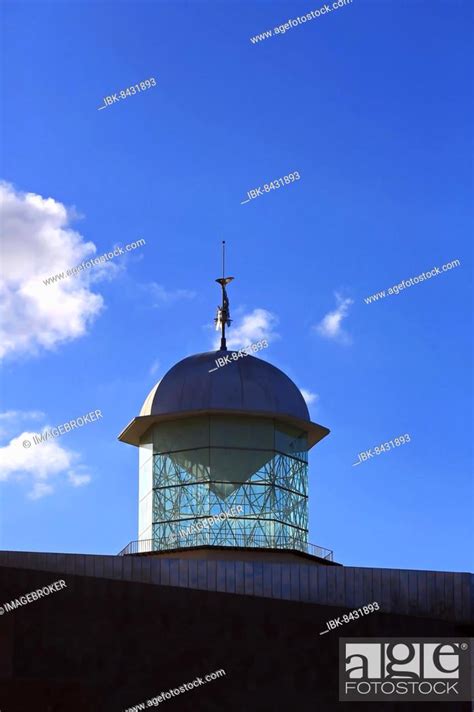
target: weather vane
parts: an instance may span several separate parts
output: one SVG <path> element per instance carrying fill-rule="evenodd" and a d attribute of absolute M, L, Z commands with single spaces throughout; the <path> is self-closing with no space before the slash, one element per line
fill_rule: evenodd
<path fill-rule="evenodd" d="M 222 241 L 222 278 L 216 279 L 216 281 L 221 285 L 222 291 L 222 306 L 217 306 L 217 314 L 214 320 L 216 327 L 216 331 L 221 330 L 221 341 L 220 350 L 227 350 L 225 334 L 225 327 L 231 325 L 229 302 L 226 290 L 226 285 L 232 281 L 235 277 L 225 277 L 225 241 Z"/>

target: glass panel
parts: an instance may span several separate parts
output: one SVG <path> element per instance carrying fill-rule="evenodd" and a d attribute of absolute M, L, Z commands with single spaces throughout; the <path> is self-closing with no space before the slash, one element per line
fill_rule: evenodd
<path fill-rule="evenodd" d="M 165 455 L 154 455 L 154 487 L 160 487 L 173 486 L 209 480 L 210 472 L 210 461 L 209 448 L 203 448 L 196 450 L 188 450 L 184 452 L 176 452 Z"/>
<path fill-rule="evenodd" d="M 222 497 L 228 497 L 232 492 L 238 488 L 254 474 L 273 458 L 273 451 L 257 450 L 249 450 L 226 448 L 211 448 L 210 454 L 211 488 Z"/>
<path fill-rule="evenodd" d="M 308 528 L 307 464 L 292 457 L 266 452 L 212 448 L 209 466 L 211 481 L 197 481 L 189 476 L 189 470 L 195 468 L 197 457 L 202 464 L 203 453 L 209 453 L 206 449 L 168 455 L 155 455 L 155 479 L 157 483 L 153 496 L 153 534 L 157 549 L 162 550 L 200 545 L 293 548 L 305 549 Z M 203 530 L 191 529 L 206 517 L 227 511 L 237 505 L 243 508 L 241 512 L 206 525 Z M 242 482 L 233 478 L 240 477 L 243 462 L 259 468 Z M 182 468 L 183 457 L 195 463 L 190 467 Z M 259 467 L 257 457 L 267 460 Z M 218 472 L 224 482 L 216 481 Z M 232 479 L 225 480 L 225 474 Z"/>
<path fill-rule="evenodd" d="M 275 450 L 287 454 L 307 460 L 304 453 L 307 453 L 308 448 L 307 435 L 305 432 L 287 425 L 277 422 L 275 432 Z"/>
<path fill-rule="evenodd" d="M 153 428 L 153 437 L 155 453 L 161 452 L 161 453 L 191 448 L 206 447 L 209 443 L 209 420 L 208 416 L 200 416 L 202 417 L 189 418 L 165 423 L 161 423 Z"/>
<path fill-rule="evenodd" d="M 272 419 L 267 419 L 247 417 L 232 417 L 210 416 L 210 428 L 211 438 L 210 445 L 216 447 L 237 447 L 251 449 L 263 449 L 274 450 L 274 425 Z"/>

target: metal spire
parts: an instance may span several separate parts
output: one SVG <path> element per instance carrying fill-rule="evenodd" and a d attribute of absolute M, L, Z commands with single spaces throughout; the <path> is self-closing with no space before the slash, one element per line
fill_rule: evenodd
<path fill-rule="evenodd" d="M 227 351 L 225 333 L 225 327 L 231 325 L 229 302 L 226 290 L 226 285 L 232 281 L 235 277 L 225 277 L 225 241 L 222 241 L 222 278 L 216 279 L 216 281 L 221 285 L 222 291 L 222 306 L 217 306 L 217 315 L 214 320 L 216 325 L 216 330 L 221 329 L 221 341 L 220 350 Z"/>

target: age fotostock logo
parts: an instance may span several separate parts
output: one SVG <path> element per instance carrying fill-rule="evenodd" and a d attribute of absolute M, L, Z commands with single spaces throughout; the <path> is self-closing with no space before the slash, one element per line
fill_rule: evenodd
<path fill-rule="evenodd" d="M 339 652 L 339 701 L 453 701 L 471 701 L 470 666 L 471 640 L 462 638 L 341 638 Z"/>

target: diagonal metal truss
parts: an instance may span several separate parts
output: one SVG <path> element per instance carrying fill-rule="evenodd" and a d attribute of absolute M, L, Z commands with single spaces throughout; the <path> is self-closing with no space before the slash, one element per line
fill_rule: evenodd
<path fill-rule="evenodd" d="M 153 523 L 153 548 L 157 550 L 208 544 L 218 546 L 252 545 L 287 548 L 306 545 L 308 530 L 308 468 L 306 451 L 293 456 L 275 452 L 271 459 L 229 494 L 224 500 L 209 486 L 217 481 L 209 478 L 209 471 L 191 472 L 177 464 L 176 460 L 165 454 L 154 454 Z M 238 505 L 244 509 L 237 515 L 205 526 L 200 532 L 181 532 L 211 516 L 225 512 Z"/>

